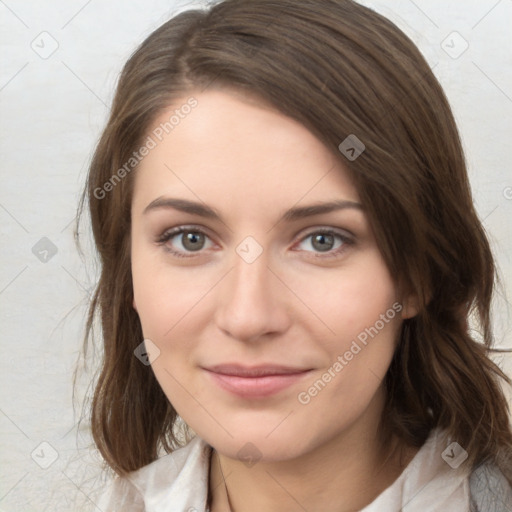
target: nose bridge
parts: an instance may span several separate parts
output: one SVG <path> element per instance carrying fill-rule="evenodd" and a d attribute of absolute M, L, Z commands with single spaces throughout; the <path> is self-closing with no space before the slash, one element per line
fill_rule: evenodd
<path fill-rule="evenodd" d="M 279 290 L 275 278 L 268 268 L 269 263 L 267 254 L 264 250 L 254 259 L 244 258 L 244 253 L 234 255 L 232 269 L 223 281 L 216 309 L 216 320 L 218 327 L 237 339 L 244 340 L 256 339 L 266 333 L 279 331 L 286 328 L 287 322 L 286 308 L 284 306 L 285 297 L 279 295 Z"/>
<path fill-rule="evenodd" d="M 232 292 L 236 295 L 252 300 L 258 300 L 263 299 L 266 294 L 270 292 L 269 287 L 269 278 L 271 274 L 268 269 L 268 258 L 263 254 L 251 262 L 238 255 L 234 258 L 234 268 L 232 272 L 231 280 Z"/>

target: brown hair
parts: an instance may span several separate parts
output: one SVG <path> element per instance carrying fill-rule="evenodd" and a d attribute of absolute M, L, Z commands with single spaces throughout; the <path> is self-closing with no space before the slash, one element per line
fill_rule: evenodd
<path fill-rule="evenodd" d="M 404 321 L 396 353 L 385 379 L 387 402 L 382 421 L 383 430 L 419 448 L 434 427 L 444 428 L 468 453 L 472 469 L 488 460 L 497 464 L 512 483 L 512 434 L 508 406 L 499 382 L 512 382 L 489 357 L 493 341 L 489 309 L 495 281 L 495 268 L 488 240 L 474 208 L 459 134 L 443 90 L 415 45 L 391 22 L 374 11 L 348 0 L 227 0 L 206 11 L 193 10 L 179 14 L 152 33 L 129 59 L 121 74 L 108 122 L 96 148 L 78 213 L 88 199 L 94 238 L 101 260 L 101 275 L 89 309 L 84 344 L 85 354 L 96 313 L 100 313 L 104 355 L 93 398 L 91 419 L 93 439 L 106 462 L 119 476 L 138 469 L 180 445 L 173 430 L 178 416 L 151 372 L 132 354 L 143 338 L 139 319 L 132 305 L 133 296 L 130 261 L 130 212 L 134 169 L 106 192 L 98 193 L 141 145 L 154 119 L 177 98 L 211 86 L 248 90 L 309 128 L 350 171 L 377 238 L 378 246 L 395 281 L 418 296 L 421 310 L 414 318 Z M 352 133 L 365 144 L 365 150 L 356 160 L 348 161 L 337 146 Z M 482 338 L 477 340 L 468 325 L 470 315 Z"/>

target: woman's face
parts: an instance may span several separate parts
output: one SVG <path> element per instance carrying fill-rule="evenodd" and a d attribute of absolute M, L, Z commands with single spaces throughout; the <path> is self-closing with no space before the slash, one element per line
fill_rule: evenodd
<path fill-rule="evenodd" d="M 398 294 L 380 253 L 357 192 L 340 160 L 300 123 L 235 92 L 211 91 L 193 94 L 198 103 L 162 134 L 162 125 L 187 101 L 188 95 L 160 115 L 149 134 L 155 143 L 136 171 L 132 213 L 132 262 L 134 301 L 152 363 L 151 368 L 175 410 L 196 433 L 226 456 L 282 460 L 298 456 L 356 427 L 374 428 L 384 399 L 382 381 L 391 361 L 400 322 L 411 313 Z"/>

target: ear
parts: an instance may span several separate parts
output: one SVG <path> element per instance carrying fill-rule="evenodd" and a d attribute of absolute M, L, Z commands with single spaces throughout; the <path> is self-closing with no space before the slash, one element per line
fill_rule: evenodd
<path fill-rule="evenodd" d="M 138 313 L 137 307 L 136 305 L 135 298 L 133 298 L 133 300 L 132 305 L 134 310 Z"/>
<path fill-rule="evenodd" d="M 410 294 L 404 298 L 402 302 L 402 319 L 408 319 L 413 317 L 417 315 L 419 311 L 419 300 L 416 294 Z"/>

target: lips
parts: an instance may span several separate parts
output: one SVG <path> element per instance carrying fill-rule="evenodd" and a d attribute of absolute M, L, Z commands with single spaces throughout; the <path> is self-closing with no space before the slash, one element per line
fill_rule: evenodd
<path fill-rule="evenodd" d="M 224 364 L 222 365 L 218 365 L 206 368 L 208 370 L 219 374 L 243 377 L 258 377 L 270 375 L 287 375 L 300 373 L 309 370 L 309 368 L 288 367 L 279 365 L 263 365 L 248 367 L 236 364 Z"/>
<path fill-rule="evenodd" d="M 278 365 L 264 365 L 249 367 L 236 364 L 223 364 L 210 367 L 204 369 L 215 383 L 223 389 L 242 398 L 264 398 L 276 394 L 302 379 L 312 371 L 308 368 L 293 367 Z"/>

